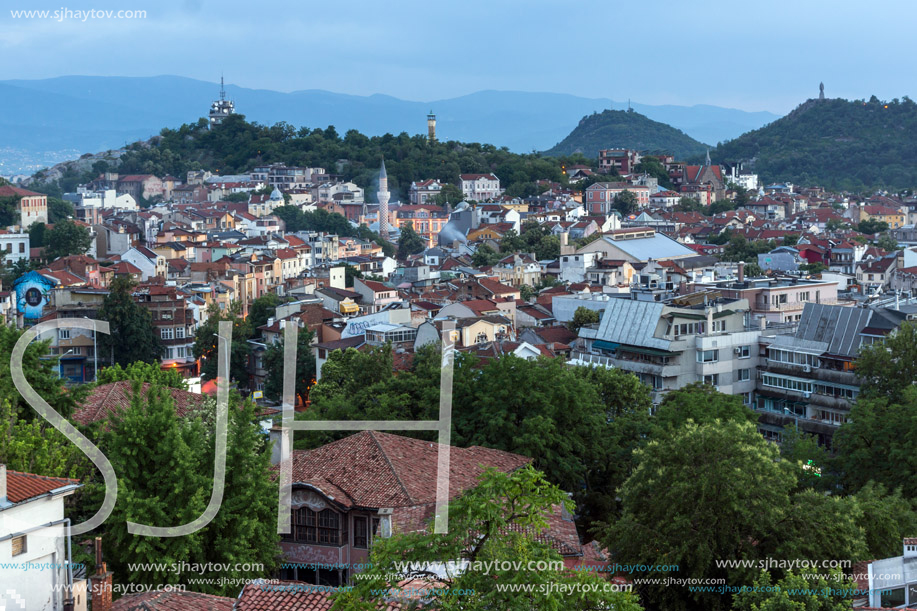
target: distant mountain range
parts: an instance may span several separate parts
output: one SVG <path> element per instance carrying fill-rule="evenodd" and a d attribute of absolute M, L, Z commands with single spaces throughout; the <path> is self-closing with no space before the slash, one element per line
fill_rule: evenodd
<path fill-rule="evenodd" d="M 211 101 L 218 97 L 219 84 L 173 76 L 143 77 L 102 77 L 70 76 L 41 80 L 0 80 L 0 174 L 31 172 L 40 166 L 116 147 L 157 134 L 163 128 L 190 123 L 207 114 Z M 590 99 L 567 94 L 500 91 L 483 91 L 455 98 L 426 102 L 407 101 L 384 95 L 358 96 L 311 90 L 286 93 L 227 85 L 227 96 L 235 101 L 237 112 L 264 125 L 284 121 L 298 127 L 323 128 L 333 124 L 341 134 L 352 128 L 370 136 L 403 132 L 426 133 L 426 115 L 431 109 L 437 116 L 439 135 L 442 139 L 489 143 L 518 152 L 547 149 L 565 137 L 584 115 L 627 106 L 609 99 Z M 702 105 L 688 107 L 633 104 L 634 109 L 651 119 L 671 125 L 700 141 L 714 143 L 738 136 L 779 118 L 769 112 L 752 112 Z"/>
<path fill-rule="evenodd" d="M 913 189 L 917 184 L 917 104 L 906 97 L 888 102 L 880 101 L 874 96 L 869 100 L 850 101 L 841 99 L 809 100 L 781 119 L 720 145 L 710 153 L 714 162 L 743 162 L 766 182 L 787 181 L 799 184 L 814 184 L 836 189 L 857 190 L 868 188 Z"/>
<path fill-rule="evenodd" d="M 704 153 L 708 147 L 668 124 L 654 121 L 636 111 L 612 110 L 605 111 L 583 117 L 575 129 L 559 143 L 544 153 L 548 155 L 570 155 L 579 152 L 590 158 L 597 157 L 599 150 L 606 148 L 626 148 L 649 152 L 669 153 L 680 159 Z"/>

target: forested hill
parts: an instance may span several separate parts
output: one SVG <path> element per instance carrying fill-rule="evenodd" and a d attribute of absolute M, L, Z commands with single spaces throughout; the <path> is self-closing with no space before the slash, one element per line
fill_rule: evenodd
<path fill-rule="evenodd" d="M 908 98 L 883 103 L 874 96 L 868 101 L 850 101 L 841 99 L 809 100 L 781 119 L 718 146 L 710 155 L 718 163 L 755 160 L 752 168 L 765 182 L 788 181 L 798 184 L 813 184 L 836 189 L 857 190 L 870 187 L 913 188 L 917 183 L 917 105 Z"/>
<path fill-rule="evenodd" d="M 565 183 L 560 161 L 586 163 L 590 161 L 579 157 L 562 160 L 531 154 L 521 155 L 487 144 L 448 142 L 429 143 L 425 136 L 402 134 L 368 137 L 354 130 L 340 136 L 333 126 L 325 129 L 295 128 L 285 122 L 267 126 L 247 122 L 242 114 L 231 116 L 221 125 L 209 131 L 206 120 L 176 129 L 165 129 L 150 141 L 133 143 L 116 159 L 95 161 L 90 170 L 69 169 L 55 185 L 42 185 L 43 173 L 36 173 L 34 188 L 48 192 L 72 190 L 79 183 L 110 169 L 125 174 L 143 173 L 184 177 L 187 171 L 201 169 L 224 175 L 247 173 L 256 165 L 274 163 L 308 167 L 321 167 L 364 188 L 373 187 L 383 156 L 386 162 L 390 192 L 406 201 L 411 181 L 433 178 L 455 184 L 460 174 L 494 172 L 499 178 L 508 195 L 525 196 L 537 193 L 535 181 L 542 178 Z"/>
<path fill-rule="evenodd" d="M 648 152 L 671 153 L 678 159 L 704 153 L 707 147 L 679 130 L 669 125 L 652 120 L 634 111 L 624 111 L 606 110 L 602 112 L 585 116 L 571 133 L 559 143 L 544 153 L 553 156 L 580 153 L 590 158 L 597 157 L 599 150 L 611 148 L 625 148 Z"/>

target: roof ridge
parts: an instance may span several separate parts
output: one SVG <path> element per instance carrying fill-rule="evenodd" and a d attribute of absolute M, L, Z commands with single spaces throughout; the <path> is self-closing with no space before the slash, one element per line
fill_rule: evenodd
<path fill-rule="evenodd" d="M 417 501 L 410 495 L 397 470 L 391 461 L 382 445 L 376 437 L 377 431 L 368 431 L 370 437 L 377 446 L 393 474 L 396 480 L 407 498 L 411 503 L 416 505 Z"/>

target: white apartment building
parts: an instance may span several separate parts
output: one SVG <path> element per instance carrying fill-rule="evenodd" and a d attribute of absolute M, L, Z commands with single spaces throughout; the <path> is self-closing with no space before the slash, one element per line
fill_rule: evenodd
<path fill-rule="evenodd" d="M 464 174 L 460 175 L 461 187 L 464 199 L 478 201 L 485 201 L 496 198 L 502 195 L 503 191 L 500 187 L 500 179 L 491 173 L 486 174 Z"/>

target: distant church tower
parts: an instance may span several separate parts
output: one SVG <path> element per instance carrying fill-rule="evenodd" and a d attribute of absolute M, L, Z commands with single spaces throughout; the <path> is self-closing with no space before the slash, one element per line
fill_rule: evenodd
<path fill-rule="evenodd" d="M 431 144 L 436 141 L 436 116 L 431 109 L 431 112 L 427 115 L 428 133 L 428 140 Z"/>
<path fill-rule="evenodd" d="M 377 194 L 377 198 L 379 205 L 378 213 L 379 223 L 379 231 L 380 237 L 384 240 L 389 240 L 389 234 L 388 225 L 389 215 L 388 206 L 390 195 L 388 190 L 387 175 L 385 164 L 383 159 L 379 175 L 379 185 Z"/>
<path fill-rule="evenodd" d="M 824 87 L 824 85 L 822 81 L 819 86 L 820 93 L 819 94 L 819 100 L 825 100 Z"/>
<path fill-rule="evenodd" d="M 209 127 L 211 130 L 214 125 L 220 125 L 223 120 L 234 113 L 234 102 L 231 100 L 227 100 L 224 85 L 224 80 L 221 74 L 221 81 L 220 98 L 212 103 L 209 114 Z"/>
<path fill-rule="evenodd" d="M 706 152 L 705 164 L 706 166 L 710 166 L 712 165 L 709 151 L 709 147 Z"/>

